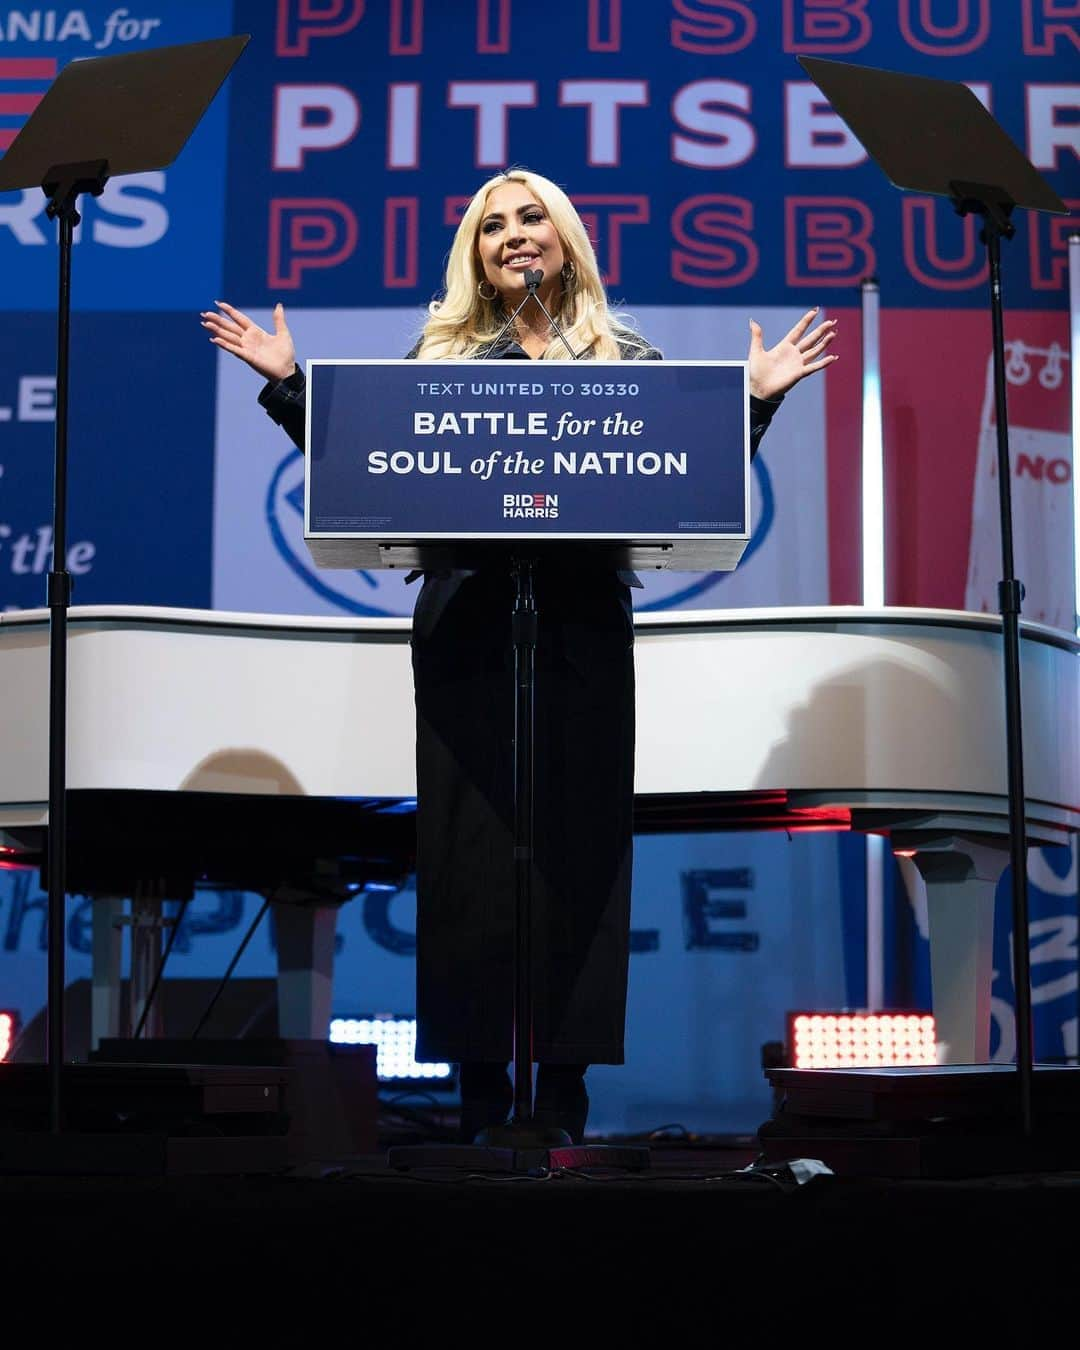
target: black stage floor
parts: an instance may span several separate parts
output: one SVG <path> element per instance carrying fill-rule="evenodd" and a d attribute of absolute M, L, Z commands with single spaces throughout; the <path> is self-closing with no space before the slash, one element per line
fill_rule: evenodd
<path fill-rule="evenodd" d="M 833 1171 L 799 1182 L 785 1159 L 813 1158 L 815 1139 L 778 1135 L 779 1113 L 756 1134 L 718 1138 L 660 1131 L 646 1138 L 589 1141 L 648 1145 L 651 1166 L 641 1173 L 607 1169 L 471 1173 L 450 1168 L 402 1173 L 388 1166 L 387 1149 L 450 1139 L 457 1123 L 452 1108 L 415 1107 L 397 1096 L 380 1101 L 372 1153 L 324 1156 L 315 1149 L 288 1154 L 306 1161 L 289 1167 L 285 1152 L 299 1136 L 214 1133 L 212 1112 L 158 1137 L 146 1117 L 138 1135 L 121 1133 L 132 1120 L 112 1115 L 111 1132 L 64 1137 L 55 1153 L 47 1133 L 0 1134 L 0 1203 L 7 1288 L 20 1291 L 30 1274 L 70 1267 L 102 1289 L 203 1290 L 237 1291 L 260 1314 L 298 1304 L 309 1318 L 346 1316 L 367 1331 L 390 1309 L 392 1341 L 416 1342 L 421 1323 L 454 1342 L 491 1320 L 483 1339 L 549 1340 L 560 1348 L 620 1337 L 665 1347 L 724 1340 L 887 1343 L 899 1330 L 936 1345 L 945 1327 L 999 1345 L 1038 1332 L 1075 1339 L 1080 1201 L 1080 1118 L 1068 1113 L 1037 1147 L 1019 1145 L 1001 1121 L 929 1123 L 918 1139 L 921 1160 L 951 1173 L 888 1174 L 911 1127 L 895 1123 L 883 1134 L 882 1171 L 868 1169 L 866 1148 L 876 1148 L 874 1133 L 860 1126 L 853 1147 L 832 1124 Z M 183 1069 L 182 1091 L 246 1093 L 251 1069 Z M 127 1072 L 117 1066 L 73 1070 L 72 1088 L 84 1078 Z M 154 1083 L 178 1080 L 176 1066 L 156 1066 Z M 582 1292 L 589 1301 L 589 1332 L 574 1310 Z M 67 1167 L 29 1170 L 39 1157 Z M 154 1153 L 159 1137 L 174 1151 Z"/>
<path fill-rule="evenodd" d="M 757 1151 L 743 1142 L 690 1146 L 652 1145 L 650 1170 L 641 1174 L 468 1175 L 449 1170 L 407 1175 L 389 1170 L 384 1152 L 311 1164 L 273 1174 L 198 1176 L 0 1176 L 0 1208 L 8 1244 L 39 1251 L 62 1236 L 76 1244 L 80 1271 L 169 1271 L 174 1261 L 233 1271 L 286 1269 L 337 1280 L 351 1270 L 463 1271 L 477 1261 L 486 1277 L 512 1277 L 521 1264 L 598 1262 L 624 1272 L 718 1282 L 728 1299 L 741 1287 L 780 1292 L 814 1279 L 842 1289 L 865 1296 L 869 1277 L 885 1298 L 932 1298 L 968 1264 L 978 1272 L 983 1317 L 987 1290 L 1014 1300 L 1028 1284 L 1039 1291 L 1040 1306 L 1072 1307 L 1076 1285 L 1076 1234 L 1080 1226 L 1080 1172 L 1032 1172 L 943 1180 L 817 1176 L 799 1186 L 788 1176 L 738 1175 Z M 976 1292 L 966 1277 L 960 1291 Z"/>

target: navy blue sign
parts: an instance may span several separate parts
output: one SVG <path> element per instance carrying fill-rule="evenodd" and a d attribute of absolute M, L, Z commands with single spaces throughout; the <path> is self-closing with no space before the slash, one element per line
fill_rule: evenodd
<path fill-rule="evenodd" d="M 749 452 L 745 363 L 538 363 L 523 374 L 506 361 L 452 363 L 362 361 L 350 363 L 310 362 L 308 535 L 391 537 L 538 535 L 554 537 L 688 537 L 704 534 L 738 536 L 747 533 Z"/>
<path fill-rule="evenodd" d="M 267 23 L 268 0 L 236 0 L 234 31 L 254 34 L 233 76 L 225 286 L 248 305 L 362 306 L 424 304 L 441 288 L 443 259 L 466 199 L 494 172 L 521 163 L 563 184 L 586 222 L 608 287 L 634 305 L 853 303 L 860 280 L 876 273 L 885 305 L 953 309 L 985 305 L 985 258 L 975 218 L 957 218 L 948 200 L 894 189 L 799 64 L 798 56 L 815 56 L 969 84 L 1046 180 L 1077 209 L 1077 0 L 689 0 L 581 0 L 574 4 L 530 5 L 512 0 L 277 0 L 277 23 Z M 1008 304 L 1020 308 L 1063 308 L 1067 235 L 1077 220 L 1020 211 L 1008 263 Z"/>

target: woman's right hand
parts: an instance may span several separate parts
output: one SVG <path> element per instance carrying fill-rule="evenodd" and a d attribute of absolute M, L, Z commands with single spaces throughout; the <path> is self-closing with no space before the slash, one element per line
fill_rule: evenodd
<path fill-rule="evenodd" d="M 220 312 L 202 312 L 201 325 L 211 333 L 211 342 L 241 359 L 266 379 L 278 381 L 292 374 L 295 367 L 295 347 L 285 320 L 283 306 L 278 302 L 273 311 L 274 334 L 269 333 L 259 327 L 245 314 L 222 301 L 214 301 Z"/>

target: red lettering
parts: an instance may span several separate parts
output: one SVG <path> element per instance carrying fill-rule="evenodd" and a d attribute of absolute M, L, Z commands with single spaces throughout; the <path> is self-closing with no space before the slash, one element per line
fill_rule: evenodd
<path fill-rule="evenodd" d="M 988 266 L 977 238 L 975 217 L 970 215 L 958 219 L 952 208 L 931 197 L 905 197 L 902 204 L 904 261 L 909 273 L 922 284 L 933 289 L 953 291 L 973 288 L 987 279 Z M 961 248 L 957 256 L 944 256 L 939 248 L 938 235 L 939 227 L 947 235 L 959 235 Z"/>
<path fill-rule="evenodd" d="M 309 268 L 328 268 L 340 265 L 355 251 L 358 235 L 358 225 L 355 215 L 345 203 L 332 199 L 275 199 L 270 200 L 268 285 L 272 289 L 298 289 L 302 282 L 302 273 Z"/>
<path fill-rule="evenodd" d="M 650 203 L 648 195 L 628 194 L 588 194 L 579 196 L 575 195 L 573 200 L 595 249 L 604 284 L 617 284 L 621 282 L 621 250 L 623 225 L 648 223 L 650 216 Z"/>
<path fill-rule="evenodd" d="M 899 21 L 902 34 L 911 47 L 930 55 L 959 55 L 969 53 L 984 44 L 990 29 L 990 0 L 953 0 L 955 19 L 952 24 L 935 22 L 933 15 L 940 12 L 941 0 L 900 0 Z"/>
<path fill-rule="evenodd" d="M 753 41 L 757 30 L 757 18 L 750 5 L 741 0 L 672 0 L 673 9 L 682 18 L 672 18 L 670 29 L 672 46 L 683 51 L 711 55 L 731 54 L 744 49 Z"/>
<path fill-rule="evenodd" d="M 275 51 L 278 57 L 304 57 L 309 55 L 311 39 L 341 36 L 355 27 L 364 15 L 365 0 L 324 0 L 318 8 L 309 0 L 278 0 Z"/>
<path fill-rule="evenodd" d="M 394 55 L 417 55 L 423 52 L 423 0 L 391 0 L 389 54 Z M 406 5 L 408 5 L 408 21 L 406 22 Z"/>
<path fill-rule="evenodd" d="M 477 52 L 481 54 L 507 54 L 510 49 L 510 0 L 477 0 Z"/>
<path fill-rule="evenodd" d="M 1033 457 L 1023 452 L 1017 454 L 1014 473 L 1016 478 L 1029 477 L 1038 481 L 1047 481 L 1058 486 L 1070 483 L 1072 476 L 1072 466 L 1069 460 L 1063 457 L 1058 457 L 1048 460 L 1041 455 Z"/>
<path fill-rule="evenodd" d="M 1080 50 L 1080 0 L 1023 0 L 1022 19 L 1022 34 L 1023 50 L 1026 55 L 1054 55 L 1059 38 L 1067 39 Z"/>
<path fill-rule="evenodd" d="M 783 50 L 794 53 L 845 53 L 857 51 L 868 43 L 872 34 L 872 26 L 867 11 L 868 0 L 784 0 L 783 19 Z"/>
<path fill-rule="evenodd" d="M 619 52 L 621 48 L 621 34 L 622 0 L 589 0 L 588 8 L 587 49 L 591 52 Z"/>
<path fill-rule="evenodd" d="M 410 288 L 418 283 L 418 222 L 419 200 L 415 197 L 390 197 L 385 202 L 384 223 L 384 251 L 383 284 L 387 289 Z"/>
<path fill-rule="evenodd" d="M 759 250 L 752 236 L 753 206 L 749 200 L 721 194 L 703 194 L 681 202 L 672 216 L 672 233 L 679 247 L 673 250 L 671 257 L 671 275 L 675 280 L 694 287 L 712 289 L 736 286 L 746 281 L 756 273 L 759 263 Z"/>
<path fill-rule="evenodd" d="M 1080 230 L 1080 199 L 1064 199 L 1069 211 L 1069 216 L 1049 216 L 1043 212 L 1029 212 L 1029 259 L 1031 286 L 1037 290 L 1060 290 L 1065 287 L 1068 264 L 1068 236 Z"/>
<path fill-rule="evenodd" d="M 847 197 L 790 197 L 785 199 L 785 238 L 787 283 L 794 286 L 851 286 L 876 271 L 876 256 L 870 240 L 873 228 L 873 216 L 865 204 Z"/>

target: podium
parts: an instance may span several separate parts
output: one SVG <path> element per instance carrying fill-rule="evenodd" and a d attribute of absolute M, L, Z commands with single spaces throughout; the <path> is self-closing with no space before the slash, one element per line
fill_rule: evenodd
<path fill-rule="evenodd" d="M 506 1012 L 513 1029 L 514 1108 L 511 1123 L 483 1131 L 474 1146 L 392 1149 L 389 1164 L 402 1169 L 450 1165 L 485 1170 L 647 1165 L 647 1150 L 574 1146 L 566 1133 L 534 1125 L 532 1104 L 534 817 L 547 804 L 535 800 L 534 766 L 537 612 L 535 569 L 558 557 L 612 568 L 655 567 L 692 571 L 733 569 L 750 538 L 750 443 L 748 368 L 746 362 L 545 362 L 523 376 L 519 362 L 481 361 L 459 364 L 371 360 L 307 363 L 305 538 L 319 567 L 398 568 L 437 572 L 505 567 L 514 578 L 511 624 L 514 691 L 513 761 L 514 997 Z"/>

